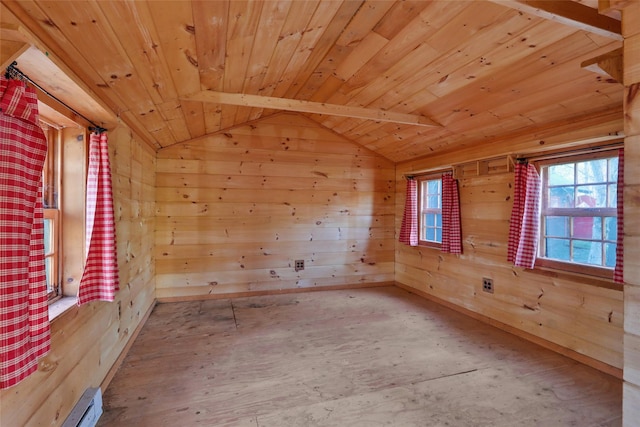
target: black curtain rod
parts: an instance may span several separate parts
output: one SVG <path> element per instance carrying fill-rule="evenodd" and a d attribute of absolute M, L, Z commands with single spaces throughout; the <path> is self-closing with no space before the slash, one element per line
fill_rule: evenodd
<path fill-rule="evenodd" d="M 560 158 L 583 154 L 588 154 L 618 149 L 624 147 L 623 141 L 617 141 L 610 144 L 606 144 L 582 148 L 578 147 L 572 150 L 570 149 L 566 151 L 529 155 L 522 155 L 516 158 L 516 161 L 523 163 L 527 163 L 530 161 L 536 161 Z"/>
<path fill-rule="evenodd" d="M 96 124 L 85 116 L 77 111 L 48 91 L 35 82 L 23 72 L 17 68 L 17 62 L 13 61 L 7 68 L 5 74 L 6 79 L 16 78 L 26 80 L 32 84 L 45 94 L 59 103 L 75 114 L 81 117 L 85 120 L 92 125 L 88 129 L 99 134 L 108 130 Z"/>

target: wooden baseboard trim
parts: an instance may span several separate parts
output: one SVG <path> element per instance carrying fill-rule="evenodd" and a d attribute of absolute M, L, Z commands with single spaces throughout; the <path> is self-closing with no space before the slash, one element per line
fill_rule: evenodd
<path fill-rule="evenodd" d="M 288 294 L 314 292 L 336 290 L 343 290 L 367 288 L 395 286 L 397 284 L 391 280 L 386 282 L 374 282 L 338 285 L 321 286 L 309 288 L 296 288 L 260 291 L 251 291 L 243 292 L 200 295 L 176 297 L 162 297 L 156 299 L 158 303 L 182 302 L 215 299 L 230 299 L 248 297 Z"/>
<path fill-rule="evenodd" d="M 146 323 L 149 317 L 158 302 L 154 300 L 141 320 L 119 355 L 100 385 L 103 395 L 110 383 L 122 364 L 130 349 L 134 343 L 137 337 Z"/>
<path fill-rule="evenodd" d="M 623 379 L 623 370 L 600 361 L 537 336 L 486 316 L 457 305 L 428 293 L 397 282 L 396 286 L 406 291 L 424 298 L 443 306 L 512 334 L 528 341 L 572 359 L 578 362 L 596 369 L 619 379 Z"/>

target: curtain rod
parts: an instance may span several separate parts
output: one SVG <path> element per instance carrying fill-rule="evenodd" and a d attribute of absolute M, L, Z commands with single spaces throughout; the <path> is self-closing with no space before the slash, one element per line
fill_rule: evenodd
<path fill-rule="evenodd" d="M 88 129 L 99 134 L 108 130 L 96 124 L 85 116 L 55 96 L 35 82 L 23 72 L 17 68 L 17 62 L 13 61 L 7 68 L 5 72 L 6 79 L 17 78 L 22 80 L 26 80 L 32 84 L 45 94 L 59 103 L 75 114 L 81 117 L 92 125 Z"/>
<path fill-rule="evenodd" d="M 519 162 L 540 161 L 565 157 L 583 154 L 597 153 L 599 152 L 612 150 L 624 147 L 624 141 L 619 141 L 611 144 L 588 147 L 578 148 L 574 150 L 568 150 L 559 152 L 534 155 L 519 155 L 514 159 Z"/>

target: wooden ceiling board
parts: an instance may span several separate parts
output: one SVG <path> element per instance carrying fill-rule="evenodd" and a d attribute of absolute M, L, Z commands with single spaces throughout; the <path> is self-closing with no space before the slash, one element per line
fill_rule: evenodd
<path fill-rule="evenodd" d="M 523 81 L 522 87 L 526 89 L 532 89 L 545 94 L 542 103 L 551 104 L 567 99 L 566 95 L 572 92 L 568 88 L 577 83 L 577 80 L 570 80 L 570 83 L 563 83 L 558 86 L 554 78 L 553 73 L 541 74 L 540 70 L 534 70 L 536 73 L 533 80 L 529 83 Z M 459 128 L 452 123 L 453 119 L 445 119 L 441 116 L 430 111 L 426 114 L 431 115 L 442 122 L 448 125 L 452 129 L 456 129 L 456 133 L 464 132 L 465 130 L 474 128 L 483 129 L 487 132 L 486 127 L 478 124 L 479 119 L 478 114 L 491 105 L 490 98 L 496 97 L 496 93 L 487 91 L 479 93 L 476 97 L 478 105 L 478 109 L 474 112 L 474 105 L 465 105 L 465 108 L 455 110 L 455 116 L 474 115 L 472 120 L 465 120 L 470 124 Z M 505 109 L 512 118 L 515 114 L 517 117 L 523 114 L 522 106 L 529 106 L 529 102 L 521 96 L 522 94 L 513 94 L 507 91 L 506 95 L 517 99 L 514 104 Z M 460 94 L 454 92 L 450 97 L 454 102 L 451 107 L 459 105 Z M 514 127 L 501 122 L 501 126 L 494 129 L 489 135 L 497 133 L 498 129 L 506 130 Z M 428 130 L 421 135 L 422 142 L 431 139 Z M 447 105 L 445 98 L 433 102 L 435 106 Z M 361 143 L 365 142 L 345 130 L 345 135 L 350 137 Z M 489 89 L 482 85 L 486 84 L 479 79 L 478 88 Z M 506 117 L 496 115 L 495 117 L 486 116 L 492 122 L 496 116 L 502 120 Z M 549 93 L 557 94 L 556 100 L 549 98 Z M 573 70 L 575 63 L 570 63 L 571 75 L 575 74 Z M 398 135 L 404 139 L 410 137 L 401 132 Z M 590 78 L 597 78 L 589 73 L 585 75 Z M 340 124 L 334 128 L 341 132 Z M 522 78 L 521 75 L 511 74 L 514 77 Z M 498 98 L 497 106 L 503 101 Z M 471 92 L 467 88 L 463 88 L 467 93 Z M 575 91 L 579 93 L 583 91 L 578 88 Z M 589 39 L 581 35 L 578 35 L 588 41 Z M 571 41 L 576 42 L 577 38 Z M 537 88 L 543 88 L 539 91 Z M 435 129 L 430 132 L 436 132 Z M 396 149 L 400 148 L 396 145 Z"/>
<path fill-rule="evenodd" d="M 252 52 L 262 9 L 262 2 L 231 1 L 229 8 L 229 22 L 227 28 L 227 41 L 226 52 L 233 52 L 233 55 L 227 55 L 223 83 L 224 90 L 231 93 L 243 93 L 243 87 L 248 68 L 250 63 L 255 63 Z M 234 125 L 238 108 L 233 106 L 226 106 L 223 110 L 221 122 L 221 127 L 225 128 Z"/>
<path fill-rule="evenodd" d="M 26 68 L 22 70 L 37 81 L 46 81 L 49 72 L 58 68 L 67 74 L 78 78 L 77 84 L 96 98 L 100 104 L 114 111 L 119 103 L 119 99 L 115 93 L 107 93 L 102 90 L 106 86 L 94 72 L 89 65 L 74 47 L 60 33 L 40 8 L 33 2 L 27 1 L 21 2 L 2 0 L 2 13 L 0 17 L 2 23 L 14 23 L 24 29 L 27 39 L 52 61 L 49 67 L 32 69 Z M 20 69 L 21 62 L 17 65 Z M 74 68 L 69 64 L 74 64 Z"/>
<path fill-rule="evenodd" d="M 259 91 L 267 71 L 270 58 L 272 53 L 275 48 L 277 41 L 291 6 L 291 2 L 265 2 L 263 5 L 255 39 L 263 42 L 253 44 L 249 65 L 242 89 L 236 93 L 250 94 L 254 94 Z M 262 109 L 252 109 L 242 108 L 237 110 L 234 123 L 242 123 L 253 119 L 252 116 L 258 118 L 262 113 Z"/>
<path fill-rule="evenodd" d="M 43 2 L 38 4 L 46 15 L 47 22 L 59 32 L 64 40 L 68 40 L 80 53 L 77 57 L 86 59 L 87 66 L 96 73 L 100 81 L 106 83 L 118 93 L 123 103 L 130 109 L 137 113 L 146 112 L 154 108 L 153 100 L 149 98 L 148 94 L 137 75 L 133 79 L 134 68 L 117 36 L 112 29 L 107 19 L 95 3 L 80 4 L 75 2 L 69 2 L 65 8 L 57 7 L 55 2 Z M 162 118 L 158 117 L 157 121 L 161 124 Z"/>
<path fill-rule="evenodd" d="M 285 97 L 300 97 L 299 93 L 305 84 L 312 75 L 318 72 L 318 68 L 333 47 L 338 47 L 337 40 L 342 33 L 353 18 L 355 13 L 361 8 L 362 1 L 349 0 L 343 2 L 331 21 L 327 25 L 323 35 L 314 46 L 310 48 L 310 53 L 308 59 L 301 68 L 295 79 L 285 94 Z"/>
<path fill-rule="evenodd" d="M 33 35 L 37 48 L 53 50 L 50 56 L 101 99 L 100 104 L 108 107 L 154 148 L 167 147 L 273 115 L 277 110 L 191 101 L 182 98 L 206 90 L 319 102 L 429 117 L 444 127 L 426 127 L 298 112 L 331 130 L 397 163 L 440 152 L 508 141 L 530 132 L 563 132 L 577 136 L 580 121 L 592 131 L 609 131 L 622 123 L 612 113 L 622 111 L 623 86 L 580 68 L 582 62 L 621 47 L 620 37 L 597 28 L 617 28 L 615 21 L 593 13 L 598 4 L 592 0 L 580 0 L 575 7 L 556 8 L 557 12 L 534 13 L 511 1 L 384 1 L 380 0 L 184 1 L 93 1 L 0 0 Z M 46 69 L 32 71 L 46 82 Z"/>
<path fill-rule="evenodd" d="M 436 32 L 439 26 L 443 25 L 463 9 L 463 3 L 455 2 L 441 12 L 437 10 L 434 19 L 430 20 L 425 16 L 418 15 L 409 22 L 392 38 L 384 37 L 389 40 L 385 47 L 359 70 L 339 89 L 339 93 L 351 99 L 356 96 L 368 86 L 375 86 L 386 80 L 393 80 L 392 73 L 396 71 L 404 58 L 420 47 L 428 36 Z M 412 74 L 416 71 L 408 66 L 400 71 L 405 74 Z M 431 13 L 433 8 L 429 7 L 422 10 L 425 15 Z M 335 103 L 335 96 L 328 99 L 328 102 Z"/>
<path fill-rule="evenodd" d="M 192 1 L 192 11 L 196 32 L 196 51 L 200 76 L 200 89 L 223 90 L 223 82 L 225 70 L 226 50 L 226 38 L 228 22 L 229 4 L 228 0 L 218 1 Z M 203 104 L 203 114 L 206 134 L 217 132 L 221 129 L 222 111 L 222 105 Z M 179 139 L 176 141 L 184 141 Z"/>
<path fill-rule="evenodd" d="M 164 57 L 168 64 L 173 83 L 179 96 L 187 95 L 200 90 L 200 76 L 195 37 L 195 30 L 192 7 L 190 2 L 155 2 L 149 1 L 149 9 L 157 31 L 159 48 L 164 51 Z M 181 101 L 182 109 L 191 138 L 202 136 L 206 133 L 203 108 L 202 104 L 197 102 Z"/>
<path fill-rule="evenodd" d="M 353 50 L 359 48 L 361 43 L 368 35 L 378 35 L 371 30 L 393 5 L 393 2 L 385 1 L 367 1 L 363 3 L 357 2 L 347 2 L 347 4 L 357 8 L 336 42 L 325 55 L 295 96 L 299 98 L 319 102 L 326 101 L 337 89 L 345 79 L 337 76 L 336 66 L 343 63 L 346 58 L 351 55 Z"/>
<path fill-rule="evenodd" d="M 38 68 L 48 68 L 48 74 L 46 80 L 38 76 L 34 76 L 33 80 L 39 85 L 46 88 L 51 93 L 55 93 L 57 98 L 67 103 L 73 103 L 74 109 L 95 123 L 107 126 L 115 124 L 115 117 L 108 111 L 94 100 L 87 96 L 77 96 L 83 91 L 61 70 L 52 64 L 48 57 L 35 47 L 31 47 L 20 56 L 20 66 L 27 69 Z M 59 110 L 65 108 L 55 100 L 47 97 L 48 99 L 44 100 L 46 104 L 50 104 L 54 108 Z M 74 114 L 71 111 L 69 117 Z"/>
<path fill-rule="evenodd" d="M 157 48 L 160 39 L 148 6 L 147 2 L 117 2 L 105 1 L 98 4 L 109 23 L 118 40 L 137 73 L 137 77 L 141 79 L 146 89 L 149 98 L 155 103 L 162 103 L 169 99 L 177 98 L 178 93 L 172 79 L 163 50 Z M 119 18 L 123 16 L 132 16 L 133 22 Z"/>
<path fill-rule="evenodd" d="M 284 71 L 280 77 L 270 96 L 279 97 L 286 97 L 286 94 L 296 77 L 304 68 L 305 63 L 310 57 L 315 47 L 324 36 L 328 37 L 332 37 L 331 33 L 328 35 L 324 34 L 326 29 L 342 4 L 342 2 L 336 1 L 328 2 L 324 1 L 319 3 L 311 19 L 302 34 L 299 42 Z"/>
<path fill-rule="evenodd" d="M 171 144 L 174 140 L 164 120 L 155 109 L 153 102 L 149 99 L 138 77 L 127 78 L 126 75 L 133 75 L 133 68 L 106 19 L 96 5 L 70 2 L 66 8 L 56 7 L 55 2 L 43 2 L 38 5 L 33 5 L 29 13 L 39 18 L 43 24 L 42 28 L 55 39 L 61 42 L 64 51 L 73 58 L 76 70 L 93 76 L 91 85 L 98 87 L 107 99 L 112 99 L 115 104 L 114 113 L 120 116 L 131 109 L 133 113 L 128 116 L 130 126 L 136 130 L 145 129 L 142 135 L 149 137 L 159 145 Z M 20 7 L 25 4 L 20 1 Z"/>

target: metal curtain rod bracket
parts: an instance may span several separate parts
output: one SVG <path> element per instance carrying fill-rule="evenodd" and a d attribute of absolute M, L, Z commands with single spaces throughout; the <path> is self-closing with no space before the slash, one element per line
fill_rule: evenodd
<path fill-rule="evenodd" d="M 17 68 L 17 62 L 13 61 L 6 69 L 5 74 L 5 78 L 10 79 L 17 79 L 23 81 L 27 81 L 36 87 L 45 94 L 56 101 L 75 114 L 81 117 L 93 126 L 88 127 L 89 131 L 98 133 L 99 134 L 108 130 L 96 124 L 85 116 L 55 96 L 35 82 L 23 72 Z"/>

